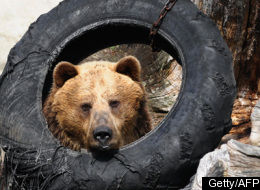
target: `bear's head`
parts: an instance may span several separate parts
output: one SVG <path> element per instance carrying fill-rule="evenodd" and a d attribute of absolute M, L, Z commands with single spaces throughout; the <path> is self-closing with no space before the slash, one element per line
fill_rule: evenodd
<path fill-rule="evenodd" d="M 54 81 L 51 92 L 44 105 L 44 113 L 50 129 L 54 136 L 60 140 L 62 144 L 76 150 L 81 148 L 85 148 L 91 151 L 98 150 L 107 150 L 116 149 L 139 138 L 151 130 L 150 119 L 146 106 L 145 91 L 141 83 L 141 67 L 139 61 L 134 57 L 128 56 L 121 59 L 119 62 L 115 63 L 101 61 L 93 62 L 88 62 L 78 65 L 74 65 L 68 62 L 61 62 L 54 68 L 53 79 Z"/>

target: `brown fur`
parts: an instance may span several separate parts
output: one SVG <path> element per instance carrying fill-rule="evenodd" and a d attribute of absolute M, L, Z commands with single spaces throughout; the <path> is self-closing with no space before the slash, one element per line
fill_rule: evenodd
<path fill-rule="evenodd" d="M 93 138 L 93 130 L 102 125 L 108 126 L 113 131 L 113 135 L 109 145 L 111 149 L 117 149 L 124 145 L 134 141 L 144 135 L 151 130 L 151 123 L 146 104 L 145 91 L 142 85 L 140 76 L 141 70 L 140 63 L 133 56 L 129 56 L 122 59 L 117 63 L 104 62 L 104 61 L 84 63 L 76 66 L 66 62 L 61 62 L 56 66 L 53 74 L 54 82 L 50 93 L 43 107 L 43 112 L 47 120 L 50 130 L 57 139 L 65 146 L 69 147 L 74 150 L 79 150 L 83 148 L 90 150 L 97 148 L 99 146 L 97 141 Z"/>

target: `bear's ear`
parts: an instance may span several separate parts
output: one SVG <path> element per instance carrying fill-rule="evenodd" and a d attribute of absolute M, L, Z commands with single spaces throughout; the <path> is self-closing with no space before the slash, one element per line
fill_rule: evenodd
<path fill-rule="evenodd" d="M 72 64 L 68 62 L 61 62 L 57 64 L 54 70 L 53 75 L 54 84 L 55 84 L 57 88 L 59 88 L 63 86 L 65 82 L 71 78 L 76 77 L 74 76 L 78 75 L 78 72 L 75 66 Z"/>
<path fill-rule="evenodd" d="M 127 56 L 119 60 L 119 61 L 116 65 L 115 71 L 121 74 L 123 74 L 129 76 L 132 80 L 140 82 L 141 80 L 141 66 L 139 62 L 135 57 L 131 56 Z"/>

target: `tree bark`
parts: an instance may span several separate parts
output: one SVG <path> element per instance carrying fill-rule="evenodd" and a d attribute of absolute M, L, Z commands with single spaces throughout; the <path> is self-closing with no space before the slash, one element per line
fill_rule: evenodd
<path fill-rule="evenodd" d="M 238 90 L 249 89 L 254 92 L 259 92 L 260 63 L 260 1 L 258 0 L 192 0 L 204 13 L 211 17 L 218 26 L 223 36 L 231 50 L 232 51 L 234 60 L 235 76 L 237 80 Z"/>
<path fill-rule="evenodd" d="M 215 22 L 233 54 L 233 58 L 234 72 L 237 84 L 238 93 L 232 114 L 233 126 L 237 126 L 231 130 L 231 134 L 236 134 L 237 138 L 248 136 L 250 125 L 251 127 L 250 118 L 252 110 L 260 96 L 260 0 L 192 0 L 199 8 Z M 248 137 L 243 141 L 248 143 Z"/>

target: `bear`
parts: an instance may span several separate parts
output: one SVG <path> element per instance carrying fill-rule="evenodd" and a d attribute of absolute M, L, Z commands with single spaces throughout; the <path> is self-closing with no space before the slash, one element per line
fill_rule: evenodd
<path fill-rule="evenodd" d="M 150 116 L 147 105 L 145 90 L 141 80 L 141 66 L 138 60 L 132 56 L 126 56 L 118 61 L 117 63 L 105 61 L 96 61 L 81 63 L 77 65 L 63 61 L 58 63 L 55 67 L 53 73 L 53 82 L 50 92 L 43 105 L 43 113 L 47 121 L 49 129 L 56 138 L 60 141 L 62 145 L 68 147 L 73 150 L 79 151 L 83 148 L 90 152 L 101 151 L 117 150 L 121 147 L 134 141 L 143 136 L 152 129 Z"/>

